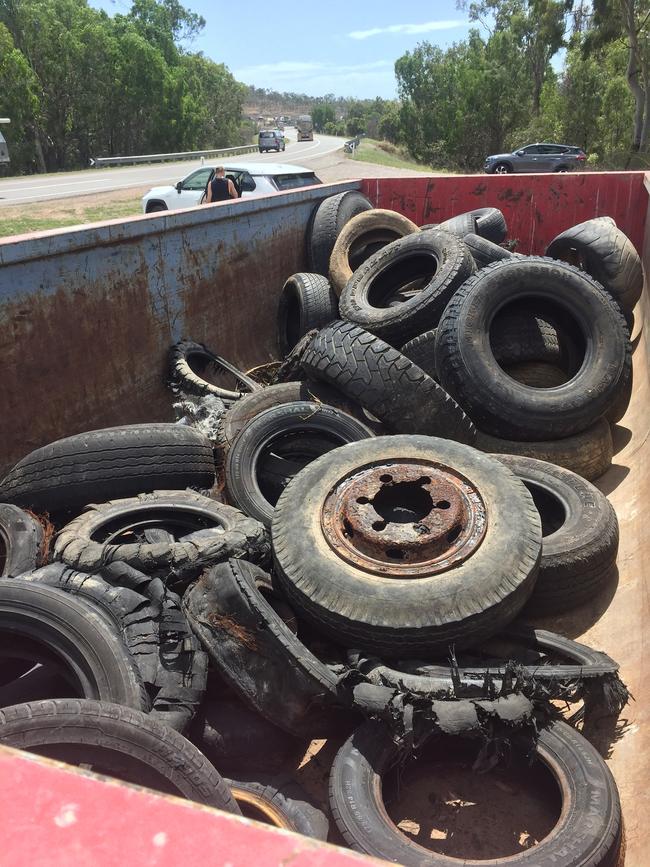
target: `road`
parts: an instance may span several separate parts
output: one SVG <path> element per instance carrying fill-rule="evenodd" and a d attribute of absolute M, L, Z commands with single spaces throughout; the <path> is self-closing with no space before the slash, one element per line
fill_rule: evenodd
<path fill-rule="evenodd" d="M 136 187 L 173 184 L 201 165 L 201 160 L 185 160 L 180 162 L 123 167 L 90 169 L 84 171 L 14 177 L 0 180 L 0 206 L 13 206 L 35 202 Z M 296 142 L 294 129 L 286 130 L 287 144 L 285 153 L 255 153 L 229 158 L 225 157 L 215 158 L 211 161 L 234 165 L 247 162 L 287 163 L 313 168 L 312 161 L 342 148 L 344 140 L 333 136 L 316 135 L 313 142 Z"/>

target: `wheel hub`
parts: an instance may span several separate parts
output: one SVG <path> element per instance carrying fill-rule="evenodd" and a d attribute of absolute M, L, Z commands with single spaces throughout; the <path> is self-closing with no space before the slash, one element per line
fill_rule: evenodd
<path fill-rule="evenodd" d="M 454 469 L 425 461 L 396 461 L 388 464 L 370 466 L 338 482 L 328 495 L 323 505 L 321 523 L 324 535 L 331 548 L 345 561 L 373 573 L 390 577 L 420 577 L 440 573 L 468 558 L 482 542 L 487 526 L 487 516 L 483 501 L 475 487 Z"/>

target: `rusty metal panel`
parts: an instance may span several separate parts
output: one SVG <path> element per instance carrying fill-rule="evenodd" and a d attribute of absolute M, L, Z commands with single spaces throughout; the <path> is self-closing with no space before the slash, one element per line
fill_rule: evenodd
<path fill-rule="evenodd" d="M 504 213 L 509 229 L 509 237 L 518 241 L 517 251 L 542 255 L 549 242 L 560 232 L 573 225 L 596 216 L 610 215 L 641 251 L 645 224 L 644 172 L 638 172 L 482 175 L 368 179 L 363 181 L 362 189 L 377 207 L 398 210 L 419 225 L 441 222 L 455 215 L 477 208 L 491 206 L 500 208 Z"/>
<path fill-rule="evenodd" d="M 302 189 L 266 197 L 54 231 L 0 241 L 0 349 L 4 360 L 1 395 L 0 434 L 0 473 L 30 450 L 65 435 L 112 424 L 171 420 L 171 396 L 164 384 L 167 349 L 182 336 L 197 340 L 245 368 L 275 357 L 276 303 L 285 278 L 305 267 L 305 232 L 313 209 L 323 197 L 358 187 L 357 181 Z"/>

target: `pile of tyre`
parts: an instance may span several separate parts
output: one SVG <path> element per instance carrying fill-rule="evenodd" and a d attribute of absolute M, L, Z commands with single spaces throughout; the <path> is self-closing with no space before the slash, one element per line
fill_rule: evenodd
<path fill-rule="evenodd" d="M 468 743 L 477 772 L 511 761 L 544 766 L 553 777 L 562 805 L 551 833 L 510 853 L 512 864 L 614 865 L 622 845 L 622 820 L 616 785 L 600 754 L 584 735 L 607 718 L 613 726 L 628 697 L 615 660 L 559 634 L 525 625 L 531 617 L 561 614 L 606 590 L 616 559 L 619 523 L 608 500 L 591 482 L 611 461 L 610 423 L 621 417 L 631 388 L 629 324 L 638 287 L 632 246 L 608 218 L 583 224 L 557 237 L 545 257 L 522 256 L 506 250 L 503 215 L 485 208 L 422 230 L 398 214 L 373 209 L 357 192 L 324 199 L 312 217 L 307 240 L 310 272 L 288 277 L 277 310 L 280 357 L 269 377 L 239 370 L 205 346 L 188 340 L 171 347 L 169 376 L 183 423 L 129 425 L 70 436 L 27 454 L 0 483 L 0 742 L 319 838 L 342 841 L 356 850 L 405 865 L 448 864 L 449 857 L 408 837 L 388 816 L 382 793 L 394 771 L 426 760 L 429 749 Z M 329 770 L 329 798 L 299 787 L 297 770 L 312 741 L 331 738 L 342 744 Z"/>

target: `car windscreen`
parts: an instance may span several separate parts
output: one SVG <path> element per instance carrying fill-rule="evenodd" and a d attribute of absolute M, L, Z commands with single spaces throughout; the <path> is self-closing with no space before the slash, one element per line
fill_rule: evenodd
<path fill-rule="evenodd" d="M 320 179 L 312 172 L 307 173 L 295 174 L 289 174 L 273 175 L 273 181 L 279 190 L 287 190 L 321 183 Z"/>
<path fill-rule="evenodd" d="M 259 135 L 260 138 L 275 138 L 276 134 L 273 132 L 260 132 Z"/>

